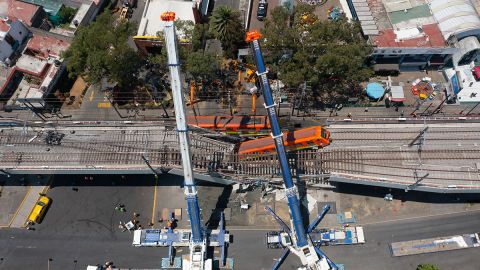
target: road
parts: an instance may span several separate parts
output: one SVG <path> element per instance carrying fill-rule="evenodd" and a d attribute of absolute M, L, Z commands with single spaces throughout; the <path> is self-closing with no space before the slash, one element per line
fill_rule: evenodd
<path fill-rule="evenodd" d="M 185 209 L 181 177 L 166 175 L 160 176 L 157 182 L 151 176 L 127 176 L 123 178 L 119 176 L 93 176 L 93 180 L 87 179 L 82 176 L 72 176 L 56 177 L 47 195 L 53 200 L 42 223 L 34 226 L 36 230 L 30 231 L 23 229 L 0 229 L 0 269 L 47 269 L 47 259 L 52 257 L 51 269 L 74 269 L 73 261 L 77 259 L 78 269 L 84 269 L 87 264 L 95 265 L 110 260 L 123 267 L 155 268 L 159 265 L 162 256 L 167 256 L 167 249 L 144 248 L 135 248 L 131 246 L 132 234 L 121 231 L 118 227 L 119 221 L 128 222 L 133 216 L 133 212 L 138 213 L 137 219 L 144 228 L 153 220 L 156 229 L 166 225 L 158 221 L 162 212 L 163 208 L 181 208 Z M 217 203 L 217 199 L 225 188 L 221 186 L 199 186 L 199 190 L 202 194 L 200 205 L 202 209 L 213 209 Z M 125 204 L 126 212 L 120 212 L 113 209 L 120 203 Z M 179 217 L 179 226 L 187 227 L 187 219 Z M 209 217 L 205 215 L 205 222 Z"/>
<path fill-rule="evenodd" d="M 10 270 L 21 269 L 46 269 L 48 258 L 52 258 L 51 269 L 75 269 L 74 259 L 78 261 L 76 269 L 83 269 L 88 264 L 102 263 L 108 260 L 114 261 L 118 267 L 157 268 L 161 257 L 166 256 L 167 250 L 163 248 L 135 248 L 131 246 L 131 234 L 120 232 L 114 225 L 114 217 L 91 217 L 80 222 L 68 224 L 64 223 L 72 215 L 89 216 L 86 210 L 84 213 L 65 213 L 65 219 L 61 218 L 46 220 L 44 227 L 34 231 L 14 229 L 0 229 L 0 269 Z M 457 269 L 460 264 L 462 270 L 478 270 L 478 249 L 470 249 L 432 254 L 394 258 L 389 255 L 388 246 L 390 242 L 475 232 L 480 228 L 480 212 L 471 212 L 449 215 L 368 225 L 365 226 L 367 243 L 363 246 L 333 247 L 322 248 L 335 262 L 345 264 L 346 269 L 363 270 L 397 270 L 414 269 L 420 263 L 434 263 L 442 269 Z M 270 269 L 274 258 L 280 256 L 282 250 L 269 250 L 264 247 L 263 238 L 266 231 L 258 230 L 233 230 L 234 242 L 230 248 L 228 256 L 235 258 L 237 269 Z M 281 269 L 294 269 L 299 266 L 296 256 L 290 255 Z M 111 224 L 105 226 L 104 220 L 112 220 Z M 89 202 L 92 207 L 96 202 Z M 104 221 L 96 222 L 97 218 Z"/>
<path fill-rule="evenodd" d="M 262 31 L 264 26 L 264 21 L 259 21 L 257 18 L 257 12 L 258 8 L 259 0 L 253 0 L 252 9 L 250 16 L 250 22 L 249 29 L 252 30 Z M 268 0 L 267 18 L 268 16 L 269 18 L 272 11 L 275 7 L 279 5 L 280 1 L 281 0 Z"/>

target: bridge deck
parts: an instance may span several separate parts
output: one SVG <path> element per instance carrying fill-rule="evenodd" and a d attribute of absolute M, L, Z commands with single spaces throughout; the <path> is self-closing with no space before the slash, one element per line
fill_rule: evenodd
<path fill-rule="evenodd" d="M 332 174 L 331 181 L 406 188 L 428 188 L 448 190 L 480 190 L 480 127 L 450 126 L 430 126 L 420 152 L 418 146 L 407 146 L 423 128 L 423 124 L 398 129 L 398 126 L 369 128 L 361 127 L 336 127 L 330 128 L 333 143 L 325 149 L 300 151 L 288 154 L 293 174 L 316 177 Z M 26 134 L 22 127 L 3 128 L 0 134 L 0 169 L 13 173 L 43 170 L 50 173 L 67 170 L 97 173 L 101 171 L 143 171 L 149 174 L 149 169 L 142 157 L 146 157 L 153 168 L 181 169 L 181 159 L 175 131 L 166 127 L 154 126 L 137 127 L 83 127 L 27 128 Z M 219 176 L 239 181 L 248 181 L 254 179 L 269 179 L 281 177 L 275 154 L 254 155 L 241 160 L 235 153 L 235 145 L 207 138 L 196 134 L 191 134 L 193 167 L 196 173 Z M 58 145 L 47 145 L 46 140 L 47 132 L 54 130 L 65 135 Z M 417 186 L 413 184 L 421 179 Z"/>

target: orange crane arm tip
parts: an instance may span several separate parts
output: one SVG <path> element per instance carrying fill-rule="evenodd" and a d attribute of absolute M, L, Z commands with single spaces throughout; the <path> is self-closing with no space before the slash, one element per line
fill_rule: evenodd
<path fill-rule="evenodd" d="M 176 14 L 173 12 L 167 11 L 169 12 L 163 12 L 160 17 L 162 21 L 174 21 L 175 19 Z"/>
<path fill-rule="evenodd" d="M 260 33 L 254 30 L 254 31 L 247 32 L 246 35 L 246 42 L 249 42 L 260 39 L 263 36 Z"/>

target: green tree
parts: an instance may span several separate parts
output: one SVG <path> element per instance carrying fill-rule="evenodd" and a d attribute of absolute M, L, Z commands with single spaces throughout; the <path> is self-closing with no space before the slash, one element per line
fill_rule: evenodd
<path fill-rule="evenodd" d="M 104 78 L 116 81 L 120 87 L 129 87 L 135 84 L 139 69 L 142 63 L 141 59 L 133 49 L 127 43 L 129 36 L 133 35 L 136 30 L 136 26 L 129 22 L 123 22 L 116 24 L 114 18 L 107 12 L 98 16 L 95 22 L 86 27 L 80 27 L 69 49 L 64 52 L 63 56 L 67 64 L 67 68 L 71 77 L 82 75 L 89 82 L 94 84 L 98 83 Z"/>
<path fill-rule="evenodd" d="M 70 23 L 74 17 L 77 11 L 77 9 L 69 7 L 62 5 L 58 13 L 58 18 L 59 16 L 60 20 L 59 22 L 62 24 L 66 23 Z"/>
<path fill-rule="evenodd" d="M 203 80 L 215 77 L 220 67 L 220 60 L 215 55 L 204 53 L 204 45 L 201 44 L 211 35 L 208 31 L 208 24 L 199 24 L 194 26 L 192 22 L 177 20 L 175 24 L 177 31 L 177 40 L 188 39 L 190 43 L 177 44 L 178 46 L 179 57 L 184 71 L 197 80 Z M 167 72 L 168 70 L 167 62 L 168 60 L 166 47 L 164 43 L 161 53 L 149 56 L 148 61 L 157 65 L 159 69 Z M 163 38 L 163 33 L 160 32 L 156 34 Z"/>
<path fill-rule="evenodd" d="M 181 43 L 191 43 L 195 27 L 195 25 L 193 21 L 187 20 L 181 20 L 177 19 L 175 22 L 176 30 L 178 38 Z"/>
<path fill-rule="evenodd" d="M 204 53 L 201 51 L 197 51 L 188 54 L 186 61 L 186 69 L 189 74 L 196 80 L 208 80 L 212 78 L 216 77 L 216 74 L 220 67 L 220 60 L 215 55 Z"/>
<path fill-rule="evenodd" d="M 430 264 L 421 264 L 417 266 L 416 270 L 439 270 L 439 268 L 434 265 Z"/>
<path fill-rule="evenodd" d="M 264 32 L 266 40 L 264 44 L 266 60 L 270 67 L 288 87 L 296 89 L 306 80 L 313 90 L 306 95 L 314 102 L 321 101 L 326 102 L 360 95 L 361 91 L 360 83 L 369 79 L 373 74 L 372 70 L 365 65 L 365 60 L 371 52 L 371 48 L 362 36 L 359 24 L 350 22 L 345 19 L 341 19 L 337 21 L 320 21 L 313 12 L 313 8 L 308 5 L 299 4 L 296 8 L 294 13 L 291 17 L 284 8 L 278 7 L 273 10 L 270 18 L 266 20 Z"/>
<path fill-rule="evenodd" d="M 210 24 L 211 30 L 215 38 L 219 39 L 222 43 L 222 47 L 224 51 L 226 57 L 232 58 L 236 58 L 237 49 L 244 44 L 244 38 L 245 34 L 242 25 L 240 17 L 240 12 L 231 8 L 227 6 L 221 6 L 214 10 L 212 15 Z"/>
<path fill-rule="evenodd" d="M 210 27 L 208 23 L 204 23 L 202 24 L 196 24 L 192 35 L 192 50 L 195 51 L 202 50 L 204 49 L 206 44 L 206 40 L 209 39 L 213 38 L 212 34 L 209 30 Z"/>

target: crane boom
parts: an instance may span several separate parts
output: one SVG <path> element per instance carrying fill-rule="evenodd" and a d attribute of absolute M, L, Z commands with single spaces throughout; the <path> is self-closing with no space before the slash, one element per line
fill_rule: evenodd
<path fill-rule="evenodd" d="M 190 144 L 188 134 L 188 128 L 186 120 L 184 100 L 184 95 L 181 86 L 179 56 L 178 58 L 175 28 L 172 21 L 167 21 L 164 29 L 165 39 L 168 57 L 168 64 L 170 72 L 172 92 L 173 97 L 177 129 L 182 160 L 182 164 L 184 173 L 184 186 L 187 203 L 187 208 L 192 230 L 192 238 L 194 242 L 199 243 L 203 242 L 203 236 L 202 227 L 200 221 L 200 217 L 197 193 L 193 177 L 193 172 L 191 164 Z"/>
<path fill-rule="evenodd" d="M 178 137 L 179 135 L 179 145 L 182 158 L 182 164 L 184 171 L 184 188 L 187 204 L 187 210 L 191 226 L 191 235 L 189 247 L 190 251 L 189 257 L 185 258 L 182 267 L 185 270 L 206 270 L 212 268 L 211 260 L 207 259 L 207 247 L 200 219 L 200 213 L 196 188 L 193 177 L 193 172 L 191 163 L 190 145 L 185 110 L 184 97 L 181 85 L 179 56 L 177 50 L 175 25 L 174 27 L 175 12 L 166 12 L 161 15 L 162 21 L 165 21 L 164 34 L 168 57 L 168 64 L 170 72 L 172 92 L 173 97 Z"/>
<path fill-rule="evenodd" d="M 254 58 L 257 66 L 258 74 L 263 92 L 265 103 L 264 105 L 267 111 L 271 125 L 272 137 L 274 141 L 285 186 L 288 203 L 295 233 L 297 246 L 302 247 L 308 244 L 303 222 L 301 217 L 299 201 L 296 188 L 294 185 L 283 142 L 283 135 L 278 122 L 275 107 L 278 105 L 274 103 L 269 83 L 267 77 L 268 70 L 266 70 L 258 39 L 252 40 L 252 45 L 254 53 Z"/>
<path fill-rule="evenodd" d="M 168 56 L 168 65 L 170 72 L 171 85 L 176 116 L 177 131 L 179 139 L 179 147 L 182 159 L 182 164 L 184 171 L 184 190 L 187 206 L 187 211 L 191 229 L 175 229 L 175 218 L 173 212 L 167 223 L 167 226 L 163 229 L 138 229 L 134 231 L 132 245 L 138 247 L 169 247 L 169 254 L 168 258 L 162 258 L 162 269 L 169 268 L 182 268 L 182 270 L 212 270 L 214 264 L 218 265 L 224 269 L 233 269 L 234 262 L 233 258 L 226 258 L 228 245 L 231 243 L 231 236 L 225 229 L 223 212 L 220 212 L 220 223 L 217 229 L 207 230 L 203 227 L 200 215 L 200 211 L 197 192 L 193 176 L 193 171 L 191 162 L 190 143 L 188 133 L 188 128 L 185 111 L 185 105 L 180 74 L 180 69 L 179 58 L 177 50 L 176 32 L 174 22 L 176 13 L 167 11 L 161 14 L 161 19 L 164 23 L 164 31 L 165 43 Z M 220 258 L 209 258 L 207 251 L 208 247 L 212 248 L 216 247 L 220 247 Z M 180 258 L 175 256 L 175 247 L 189 247 L 189 255 L 184 255 Z M 150 166 L 147 159 L 144 158 L 145 162 Z"/>
<path fill-rule="evenodd" d="M 257 67 L 257 75 L 260 79 L 260 83 L 265 101 L 264 105 L 268 114 L 271 126 L 271 135 L 274 141 L 284 182 L 286 195 L 290 212 L 293 235 L 292 239 L 293 245 L 288 248 L 301 259 L 303 265 L 312 270 L 320 270 L 335 269 L 334 264 L 330 265 L 330 260 L 318 249 L 316 249 L 311 240 L 306 233 L 300 210 L 300 204 L 297 190 L 293 182 L 283 142 L 283 134 L 278 122 L 275 107 L 278 105 L 274 103 L 269 82 L 267 76 L 268 72 L 265 66 L 260 46 L 259 39 L 262 35 L 255 31 L 247 33 L 246 41 L 251 43 L 255 62 Z M 280 265 L 277 263 L 273 269 L 277 269 Z"/>

